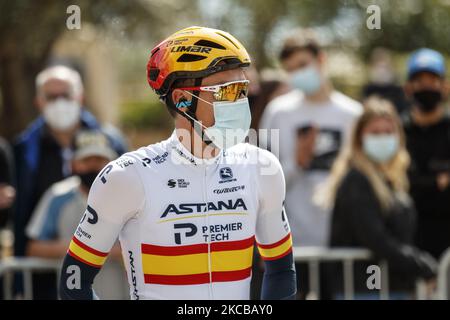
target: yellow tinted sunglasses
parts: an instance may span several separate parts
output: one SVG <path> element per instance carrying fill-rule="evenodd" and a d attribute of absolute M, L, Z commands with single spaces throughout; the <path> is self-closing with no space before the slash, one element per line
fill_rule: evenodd
<path fill-rule="evenodd" d="M 179 89 L 193 91 L 197 91 L 212 92 L 214 97 L 218 101 L 236 101 L 242 94 L 246 98 L 248 93 L 249 80 L 240 80 L 238 81 L 233 81 L 217 85 L 212 86 L 208 86 L 188 87 L 176 88 Z"/>

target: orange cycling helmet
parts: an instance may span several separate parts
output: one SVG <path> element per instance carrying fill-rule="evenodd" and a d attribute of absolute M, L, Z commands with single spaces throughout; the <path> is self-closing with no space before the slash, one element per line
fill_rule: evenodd
<path fill-rule="evenodd" d="M 246 67 L 250 65 L 251 61 L 249 56 L 246 50 L 240 42 L 229 33 L 219 30 L 210 28 L 193 26 L 179 31 L 173 34 L 159 44 L 151 51 L 151 55 L 147 65 L 147 78 L 149 84 L 159 96 L 166 96 L 175 81 L 179 79 L 196 79 L 205 77 L 214 73 L 239 67 Z"/>

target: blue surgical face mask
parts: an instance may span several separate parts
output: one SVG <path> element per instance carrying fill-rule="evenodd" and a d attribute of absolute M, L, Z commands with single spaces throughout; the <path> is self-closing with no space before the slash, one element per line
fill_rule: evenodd
<path fill-rule="evenodd" d="M 214 125 L 208 128 L 194 119 L 198 123 L 204 128 L 204 132 L 207 137 L 214 145 L 220 149 L 227 149 L 239 143 L 243 142 L 248 133 L 251 122 L 251 116 L 249 102 L 247 98 L 240 99 L 234 102 L 224 101 L 215 101 L 211 103 L 198 97 L 201 100 L 213 106 L 215 122 Z"/>
<path fill-rule="evenodd" d="M 233 102 L 213 102 L 215 124 L 211 127 L 204 129 L 205 133 L 216 146 L 221 149 L 226 149 L 244 141 L 245 137 L 247 136 L 251 121 L 251 116 L 249 104 L 247 97 Z"/>
<path fill-rule="evenodd" d="M 320 89 L 322 82 L 321 75 L 315 65 L 311 65 L 296 71 L 292 74 L 291 79 L 291 83 L 293 87 L 302 91 L 307 95 L 315 94 Z"/>
<path fill-rule="evenodd" d="M 399 148 L 399 139 L 397 135 L 393 134 L 366 134 L 363 139 L 363 149 L 366 155 L 372 160 L 378 163 L 385 163 L 393 158 L 397 152 Z"/>

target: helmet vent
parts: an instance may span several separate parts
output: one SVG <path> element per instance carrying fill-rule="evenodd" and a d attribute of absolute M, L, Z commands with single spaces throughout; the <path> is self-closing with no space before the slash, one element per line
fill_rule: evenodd
<path fill-rule="evenodd" d="M 160 49 L 158 46 L 157 48 L 153 49 L 151 53 L 151 57 L 155 55 Z"/>
<path fill-rule="evenodd" d="M 178 62 L 188 62 L 199 61 L 207 58 L 205 57 L 207 56 L 203 56 L 191 54 L 184 54 L 178 58 L 177 61 Z"/>
<path fill-rule="evenodd" d="M 161 70 L 157 69 L 154 68 L 149 70 L 149 76 L 150 80 L 155 81 L 156 81 L 157 78 L 160 72 L 160 71 Z"/>
<path fill-rule="evenodd" d="M 217 43 L 207 40 L 200 40 L 196 42 L 195 45 L 208 47 L 220 49 L 224 50 L 227 49 L 223 46 Z"/>
<path fill-rule="evenodd" d="M 218 32 L 216 32 L 217 34 L 223 37 L 233 44 L 239 51 L 239 48 L 233 41 L 223 34 Z"/>

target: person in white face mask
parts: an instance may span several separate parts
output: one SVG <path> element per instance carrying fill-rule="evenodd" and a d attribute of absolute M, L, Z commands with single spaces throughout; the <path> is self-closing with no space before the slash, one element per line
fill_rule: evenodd
<path fill-rule="evenodd" d="M 94 116 L 82 107 L 83 89 L 81 78 L 78 72 L 66 66 L 52 66 L 41 71 L 36 77 L 36 105 L 40 115 L 18 138 L 14 146 L 14 152 L 17 187 L 17 201 L 14 216 L 15 248 L 15 255 L 23 257 L 28 239 L 25 234 L 24 230 L 35 207 L 40 198 L 51 185 L 72 175 L 71 167 L 72 153 L 70 149 L 72 141 L 79 128 L 97 129 L 101 128 Z M 55 278 L 52 273 L 44 282 L 35 283 L 36 293 L 35 298 L 49 299 L 56 298 Z M 119 140 L 111 136 L 112 143 L 118 155 L 124 153 L 126 148 Z"/>
<path fill-rule="evenodd" d="M 330 215 L 328 211 L 318 207 L 311 200 L 315 188 L 327 178 L 332 163 L 349 133 L 350 128 L 354 120 L 361 112 L 361 105 L 356 101 L 333 89 L 332 85 L 325 71 L 326 56 L 312 32 L 308 30 L 299 30 L 286 39 L 280 54 L 280 61 L 283 68 L 288 74 L 292 91 L 273 100 L 266 108 L 260 123 L 260 129 L 279 129 L 279 144 L 275 141 L 260 139 L 260 146 L 274 151 L 279 150 L 279 158 L 286 176 L 287 182 L 286 208 L 291 222 L 294 242 L 295 246 L 326 246 L 328 240 Z M 302 288 L 302 298 L 308 293 L 308 269 L 306 264 L 297 264 L 299 284 Z"/>
<path fill-rule="evenodd" d="M 373 261 L 356 263 L 354 267 L 354 282 L 357 299 L 379 299 L 379 292 L 368 289 L 367 266 L 372 265 L 379 265 L 381 260 L 387 261 L 389 273 L 389 287 L 391 299 L 412 299 L 416 281 L 420 278 L 428 280 L 431 288 L 434 282 L 437 264 L 433 257 L 426 252 L 420 250 L 412 244 L 417 224 L 416 210 L 408 193 L 409 185 L 407 170 L 410 163 L 410 158 L 405 146 L 405 138 L 400 121 L 392 104 L 386 100 L 373 98 L 366 101 L 364 112 L 355 125 L 350 141 L 334 164 L 330 177 L 324 185 L 318 189 L 315 198 L 318 203 L 333 210 L 331 226 L 330 247 L 352 247 L 369 249 L 374 255 Z M 336 265 L 328 270 L 333 289 L 334 298 L 343 298 L 342 267 Z"/>
<path fill-rule="evenodd" d="M 73 138 L 73 134 L 80 125 L 81 108 L 83 96 L 83 89 L 79 73 L 71 69 L 64 66 L 55 66 L 41 72 L 36 79 L 37 94 L 36 101 L 37 106 L 43 117 L 46 124 L 57 141 L 63 146 L 68 146 Z"/>

